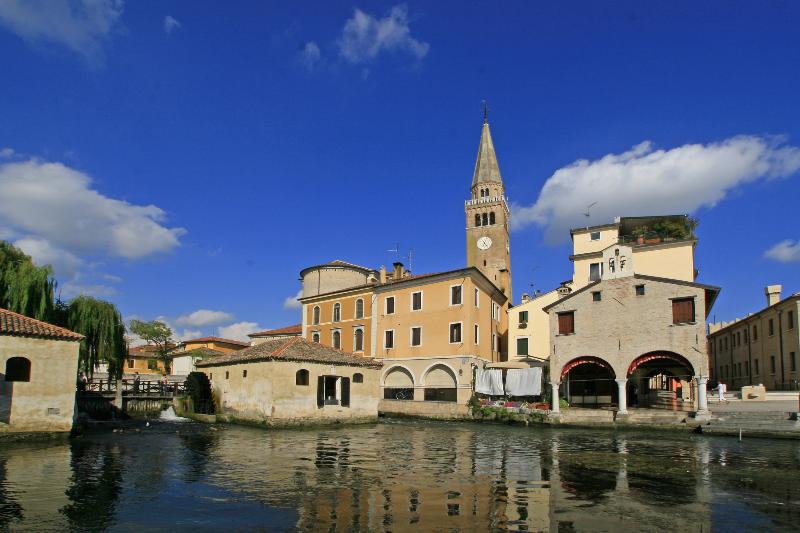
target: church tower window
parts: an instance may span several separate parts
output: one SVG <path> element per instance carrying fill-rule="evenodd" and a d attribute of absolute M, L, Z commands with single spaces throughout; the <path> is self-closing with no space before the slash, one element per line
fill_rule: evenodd
<path fill-rule="evenodd" d="M 494 225 L 495 223 L 495 214 L 494 212 L 490 212 L 489 217 L 489 225 Z"/>

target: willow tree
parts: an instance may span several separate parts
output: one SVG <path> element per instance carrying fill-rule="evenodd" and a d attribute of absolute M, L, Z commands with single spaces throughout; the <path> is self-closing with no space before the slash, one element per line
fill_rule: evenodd
<path fill-rule="evenodd" d="M 13 311 L 38 320 L 50 321 L 54 310 L 54 294 L 56 286 L 52 269 L 49 265 L 45 266 L 36 266 L 30 257 L 8 242 L 0 241 L 0 307 Z"/>
<path fill-rule="evenodd" d="M 125 340 L 125 327 L 120 313 L 113 304 L 87 296 L 79 296 L 70 301 L 67 311 L 67 328 L 85 336 L 80 348 L 79 368 L 91 376 L 95 366 L 104 359 L 108 364 L 110 378 L 117 379 L 121 377 L 127 353 L 127 344 Z"/>

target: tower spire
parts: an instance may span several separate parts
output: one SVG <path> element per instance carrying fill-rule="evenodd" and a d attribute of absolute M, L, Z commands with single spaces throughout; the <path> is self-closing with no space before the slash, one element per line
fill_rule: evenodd
<path fill-rule="evenodd" d="M 484 119 L 477 157 L 474 172 L 472 184 L 473 187 L 479 183 L 488 182 L 502 183 L 502 179 L 497 158 L 493 144 L 488 122 L 488 107 L 484 107 Z"/>

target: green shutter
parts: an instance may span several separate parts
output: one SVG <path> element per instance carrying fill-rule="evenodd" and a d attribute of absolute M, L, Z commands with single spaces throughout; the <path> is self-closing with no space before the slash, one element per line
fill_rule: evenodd
<path fill-rule="evenodd" d="M 350 405 L 350 378 L 346 377 L 342 377 L 341 390 L 341 405 L 347 407 Z"/>
<path fill-rule="evenodd" d="M 324 376 L 318 376 L 317 399 L 317 406 L 321 408 L 324 404 Z"/>

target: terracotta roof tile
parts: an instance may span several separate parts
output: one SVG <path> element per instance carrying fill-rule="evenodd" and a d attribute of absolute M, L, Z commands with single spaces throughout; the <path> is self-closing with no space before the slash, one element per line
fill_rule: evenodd
<path fill-rule="evenodd" d="M 80 341 L 85 337 L 84 336 L 66 329 L 16 313 L 0 308 L 0 335 L 47 338 L 61 340 Z"/>
<path fill-rule="evenodd" d="M 288 326 L 281 328 L 266 330 L 248 334 L 249 337 L 254 337 L 276 335 L 292 335 L 294 334 L 299 335 L 302 330 L 302 324 L 296 324 L 294 325 Z"/>
<path fill-rule="evenodd" d="M 216 342 L 221 343 L 225 343 L 243 346 L 248 347 L 250 342 L 246 342 L 223 338 L 211 336 L 209 337 L 205 337 L 187 340 L 181 344 L 207 343 Z"/>
<path fill-rule="evenodd" d="M 196 364 L 197 367 L 208 367 L 232 364 L 266 361 L 291 361 L 366 367 L 373 368 L 379 368 L 383 365 L 372 358 L 356 356 L 318 343 L 309 341 L 300 337 L 294 337 L 289 339 L 276 339 L 232 353 L 210 358 Z"/>

